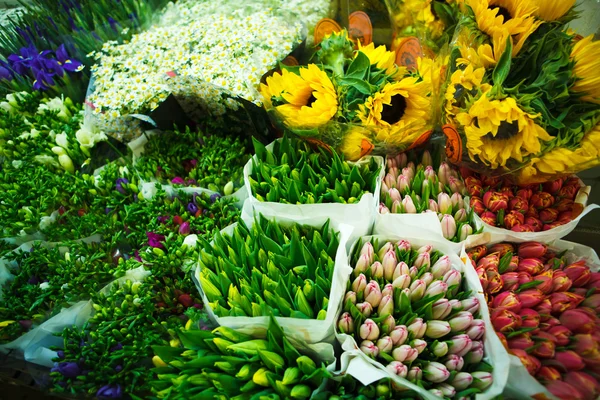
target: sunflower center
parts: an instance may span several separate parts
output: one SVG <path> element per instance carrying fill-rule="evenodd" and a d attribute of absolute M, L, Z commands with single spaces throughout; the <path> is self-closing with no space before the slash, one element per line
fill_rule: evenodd
<path fill-rule="evenodd" d="M 513 137 L 519 133 L 519 129 L 518 122 L 509 123 L 505 121 L 502 121 L 495 136 L 489 133 L 484 137 L 494 140 L 505 140 L 509 139 Z"/>
<path fill-rule="evenodd" d="M 400 121 L 401 118 L 403 117 L 407 107 L 407 103 L 405 97 L 401 95 L 396 95 L 391 97 L 391 105 L 384 104 L 381 114 L 381 119 L 386 122 L 392 125 Z"/>
<path fill-rule="evenodd" d="M 307 107 L 311 107 L 313 103 L 317 100 L 314 96 L 314 92 L 313 91 L 307 101 Z"/>
<path fill-rule="evenodd" d="M 512 17 L 509 10 L 504 7 L 500 6 L 498 6 L 491 9 L 494 10 L 498 10 L 497 12 L 497 16 L 503 16 L 504 20 L 504 22 L 506 22 L 511 19 L 512 19 Z"/>

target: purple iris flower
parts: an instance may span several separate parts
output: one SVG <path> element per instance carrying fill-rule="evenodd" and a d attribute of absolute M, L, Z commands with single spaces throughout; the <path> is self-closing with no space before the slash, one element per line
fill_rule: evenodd
<path fill-rule="evenodd" d="M 101 400 L 106 399 L 114 399 L 121 398 L 123 394 L 122 390 L 120 385 L 106 385 L 102 387 L 101 387 L 96 394 L 96 397 Z"/>
<path fill-rule="evenodd" d="M 213 203 L 217 201 L 217 199 L 221 198 L 221 195 L 219 193 L 215 193 L 211 195 L 210 198 L 211 203 Z"/>
<path fill-rule="evenodd" d="M 198 210 L 198 208 L 193 202 L 189 202 L 187 206 L 187 211 L 191 213 L 191 214 L 195 214 Z"/>
<path fill-rule="evenodd" d="M 165 236 L 152 232 L 146 232 L 148 240 L 148 244 L 150 247 L 163 249 L 165 248 L 162 242 L 165 240 Z"/>
<path fill-rule="evenodd" d="M 69 72 L 73 72 L 78 71 L 83 64 L 76 60 L 70 58 L 65 48 L 64 44 L 61 44 L 58 48 L 55 53 L 56 55 L 56 59 L 60 65 L 63 69 Z"/>
<path fill-rule="evenodd" d="M 0 79 L 9 80 L 9 81 L 13 79 L 13 72 L 12 72 L 9 64 L 1 60 L 0 61 Z"/>
<path fill-rule="evenodd" d="M 117 191 L 123 194 L 127 193 L 126 192 L 125 188 L 122 186 L 129 183 L 129 181 L 125 178 L 118 178 L 116 181 L 115 187 Z"/>
<path fill-rule="evenodd" d="M 80 375 L 81 371 L 81 370 L 78 364 L 74 362 L 61 362 L 55 367 L 56 371 L 60 372 L 65 378 L 75 378 Z"/>

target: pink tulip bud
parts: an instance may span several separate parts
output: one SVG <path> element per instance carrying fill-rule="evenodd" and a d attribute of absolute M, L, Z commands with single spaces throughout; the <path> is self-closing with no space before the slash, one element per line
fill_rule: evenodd
<path fill-rule="evenodd" d="M 392 314 L 394 310 L 394 305 L 393 301 L 392 296 L 388 295 L 387 296 L 383 296 L 379 304 L 378 309 L 378 313 L 379 317 L 382 317 L 387 316 Z"/>
<path fill-rule="evenodd" d="M 420 254 L 426 253 L 431 254 L 431 253 L 433 250 L 433 246 L 428 244 L 427 245 L 421 246 L 421 247 L 417 249 L 417 253 Z"/>
<path fill-rule="evenodd" d="M 546 389 L 551 393 L 558 398 L 562 400 L 586 400 L 583 394 L 579 392 L 579 389 L 568 383 L 558 380 L 550 382 L 546 385 Z"/>
<path fill-rule="evenodd" d="M 452 329 L 449 322 L 445 321 L 434 320 L 427 322 L 427 328 L 425 334 L 428 338 L 436 339 L 440 338 L 450 333 Z"/>
<path fill-rule="evenodd" d="M 464 200 L 460 193 L 453 193 L 450 199 L 453 206 L 453 209 L 457 209 L 461 210 L 464 209 Z"/>
<path fill-rule="evenodd" d="M 591 278 L 591 272 L 589 268 L 584 262 L 578 262 L 570 265 L 566 267 L 563 271 L 569 278 L 572 282 L 574 287 L 584 287 L 588 283 Z"/>
<path fill-rule="evenodd" d="M 519 315 L 522 320 L 522 328 L 537 328 L 540 323 L 540 316 L 538 312 L 532 309 L 526 308 L 520 309 Z"/>
<path fill-rule="evenodd" d="M 404 344 L 408 337 L 408 331 L 406 326 L 402 325 L 397 325 L 389 334 L 389 335 L 392 339 L 395 347 Z"/>
<path fill-rule="evenodd" d="M 407 251 L 412 249 L 411 245 L 409 241 L 402 239 L 395 244 L 399 251 Z"/>
<path fill-rule="evenodd" d="M 451 170 L 448 164 L 444 162 L 442 163 L 441 163 L 439 168 L 438 171 L 438 178 L 440 182 L 444 185 L 446 185 L 449 183 L 448 178 L 449 178 L 451 174 Z"/>
<path fill-rule="evenodd" d="M 481 362 L 484 356 L 484 347 L 482 342 L 480 341 L 473 341 L 473 345 L 469 353 L 465 355 L 464 359 L 465 363 L 470 364 L 477 364 Z"/>
<path fill-rule="evenodd" d="M 443 364 L 436 362 L 429 362 L 423 369 L 423 375 L 425 379 L 431 382 L 438 383 L 443 382 L 449 378 L 450 374 L 447 368 Z"/>
<path fill-rule="evenodd" d="M 389 214 L 390 212 L 390 211 L 384 203 L 380 203 L 378 211 L 379 211 L 379 214 Z"/>
<path fill-rule="evenodd" d="M 368 317 L 372 314 L 373 310 L 373 308 L 371 304 L 367 302 L 362 302 L 364 303 L 357 303 L 356 306 L 364 317 Z"/>
<path fill-rule="evenodd" d="M 392 361 L 387 365 L 386 369 L 392 374 L 399 377 L 404 378 L 406 377 L 408 373 L 408 369 L 405 365 L 400 362 L 396 361 Z"/>
<path fill-rule="evenodd" d="M 581 295 L 569 292 L 555 292 L 550 295 L 549 298 L 552 305 L 552 314 L 560 314 L 565 312 L 568 310 L 573 310 L 582 303 L 585 298 Z"/>
<path fill-rule="evenodd" d="M 495 296 L 491 304 L 491 308 L 499 308 L 501 307 L 517 313 L 521 310 L 522 305 L 517 294 L 513 292 L 502 292 Z"/>
<path fill-rule="evenodd" d="M 474 297 L 470 297 L 472 298 L 468 298 L 461 301 L 461 306 L 462 304 L 463 311 L 466 311 L 472 314 L 474 314 L 479 310 L 480 304 L 479 300 Z"/>
<path fill-rule="evenodd" d="M 463 390 L 470 386 L 471 385 L 473 381 L 473 377 L 469 373 L 463 372 L 458 372 L 454 377 L 452 381 L 448 382 L 458 390 Z"/>
<path fill-rule="evenodd" d="M 544 264 L 540 259 L 532 258 L 524 258 L 519 261 L 518 272 L 526 272 L 533 276 L 538 274 L 542 272 L 544 268 Z"/>
<path fill-rule="evenodd" d="M 431 283 L 427 288 L 425 292 L 424 297 L 430 296 L 432 297 L 437 295 L 441 293 L 446 293 L 448 289 L 448 285 L 444 282 L 439 280 Z"/>
<path fill-rule="evenodd" d="M 417 211 L 412 199 L 410 196 L 406 196 L 402 201 L 402 208 L 405 214 L 406 213 L 413 214 L 417 213 Z"/>
<path fill-rule="evenodd" d="M 397 168 L 398 166 L 398 164 L 396 158 L 387 158 L 386 161 L 386 165 L 388 169 L 388 170 L 392 168 Z"/>
<path fill-rule="evenodd" d="M 357 299 L 356 293 L 352 291 L 348 291 L 345 295 L 344 300 L 344 307 L 345 307 L 349 300 L 352 304 L 356 305 Z M 347 309 L 346 311 L 348 311 Z"/>
<path fill-rule="evenodd" d="M 392 173 L 387 173 L 383 180 L 383 183 L 390 189 L 395 188 L 397 187 L 397 183 L 395 175 Z"/>
<path fill-rule="evenodd" d="M 493 375 L 489 372 L 480 371 L 476 371 L 471 374 L 473 381 L 470 387 L 478 389 L 482 391 L 482 392 L 486 390 L 493 382 Z"/>
<path fill-rule="evenodd" d="M 432 309 L 432 315 L 433 319 L 443 320 L 444 319 L 449 315 L 452 310 L 452 308 L 448 300 L 444 298 L 442 298 L 434 303 Z"/>
<path fill-rule="evenodd" d="M 409 182 L 413 180 L 414 179 L 414 175 L 415 171 L 413 166 L 413 168 L 410 168 L 410 166 L 408 166 L 402 169 L 402 175 L 406 177 Z"/>
<path fill-rule="evenodd" d="M 369 265 L 373 263 L 374 261 L 374 254 L 375 252 L 373 246 L 371 242 L 368 242 L 364 243 L 361 249 L 360 256 L 366 255 L 367 257 L 367 264 Z"/>
<path fill-rule="evenodd" d="M 442 391 L 441 392 L 441 397 L 430 390 L 430 392 L 434 393 L 437 397 L 448 398 L 453 398 L 456 394 L 456 390 L 452 385 L 445 383 L 439 383 L 434 390 Z"/>
<path fill-rule="evenodd" d="M 518 293 L 518 297 L 521 303 L 522 307 L 527 308 L 532 308 L 539 304 L 545 297 L 543 293 L 537 289 L 529 289 Z"/>
<path fill-rule="evenodd" d="M 453 311 L 454 311 L 458 312 L 463 310 L 462 302 L 461 301 L 456 299 L 449 300 L 449 302 L 451 306 Z"/>
<path fill-rule="evenodd" d="M 368 340 L 363 340 L 361 343 L 360 348 L 363 353 L 368 356 L 372 358 L 376 358 L 379 354 L 379 349 L 372 341 Z"/>
<path fill-rule="evenodd" d="M 439 212 L 439 208 L 437 203 L 435 200 L 431 199 L 429 199 L 428 204 L 428 210 L 435 212 Z"/>
<path fill-rule="evenodd" d="M 407 378 L 409 381 L 414 382 L 421 380 L 423 375 L 421 368 L 415 366 L 410 369 L 408 373 Z"/>
<path fill-rule="evenodd" d="M 424 172 L 425 178 L 430 181 L 434 182 L 436 177 L 436 174 L 434 168 L 429 165 L 425 168 Z"/>
<path fill-rule="evenodd" d="M 485 206 L 481 198 L 477 196 L 473 196 L 470 200 L 470 206 L 476 214 L 481 216 L 486 210 Z M 494 216 L 494 224 L 495 222 L 495 214 Z"/>
<path fill-rule="evenodd" d="M 388 295 L 391 296 L 393 296 L 394 290 L 393 284 L 389 283 L 385 285 L 382 291 L 382 296 L 384 297 Z"/>
<path fill-rule="evenodd" d="M 367 285 L 364 291 L 364 297 L 366 302 L 370 303 L 373 307 L 377 307 L 381 301 L 382 295 L 380 287 L 377 281 L 371 280 Z"/>
<path fill-rule="evenodd" d="M 392 356 L 396 361 L 409 363 L 410 362 L 417 358 L 418 354 L 417 350 L 413 349 L 410 345 L 402 345 L 393 349 Z"/>
<path fill-rule="evenodd" d="M 449 354 L 446 359 L 445 364 L 445 365 L 449 371 L 461 371 L 464 365 L 464 358 L 455 354 Z"/>
<path fill-rule="evenodd" d="M 448 347 L 447 343 L 443 342 L 436 342 L 431 348 L 432 353 L 437 357 L 441 357 L 445 356 L 448 352 Z"/>
<path fill-rule="evenodd" d="M 399 214 L 402 213 L 402 206 L 400 201 L 398 200 L 394 200 L 392 204 L 391 211 L 391 213 L 395 214 Z"/>
<path fill-rule="evenodd" d="M 462 334 L 452 337 L 448 343 L 449 345 L 449 353 L 454 354 L 464 357 L 470 350 L 472 346 L 472 341 L 467 334 Z"/>
<path fill-rule="evenodd" d="M 383 334 L 385 334 L 389 335 L 391 331 L 395 330 L 395 320 L 393 316 L 392 315 L 388 315 L 380 324 L 380 329 Z"/>
<path fill-rule="evenodd" d="M 444 281 L 447 285 L 449 289 L 450 288 L 456 285 L 460 285 L 461 281 L 461 275 L 459 271 L 455 270 L 450 270 L 445 274 L 443 278 L 443 283 Z"/>
<path fill-rule="evenodd" d="M 502 289 L 506 291 L 513 291 L 517 289 L 520 285 L 519 286 L 518 273 L 516 272 L 509 272 L 502 274 L 502 280 L 503 284 Z"/>
<path fill-rule="evenodd" d="M 427 342 L 425 340 L 419 339 L 414 339 L 409 342 L 409 344 L 410 346 L 417 351 L 418 354 L 420 354 L 424 351 L 427 346 Z"/>
<path fill-rule="evenodd" d="M 338 330 L 342 333 L 346 334 L 344 333 L 352 334 L 354 331 L 354 324 L 353 320 L 351 316 L 348 312 L 344 312 L 341 316 L 338 322 Z"/>
<path fill-rule="evenodd" d="M 427 272 L 421 276 L 420 279 L 424 281 L 428 287 L 431 283 L 432 283 L 434 279 L 432 274 L 429 272 Z"/>
<path fill-rule="evenodd" d="M 466 193 L 466 189 L 464 184 L 463 184 L 461 180 L 453 177 L 449 177 L 449 181 L 448 184 L 452 192 L 462 194 Z"/>
<path fill-rule="evenodd" d="M 571 309 L 565 311 L 560 315 L 559 319 L 562 325 L 569 329 L 572 333 L 592 333 L 595 328 L 596 323 L 596 319 L 592 317 L 584 311 L 580 309 Z"/>
<path fill-rule="evenodd" d="M 381 186 L 381 197 L 382 199 L 385 198 L 385 197 L 389 191 L 389 188 L 386 183 L 385 180 L 383 180 Z"/>
<path fill-rule="evenodd" d="M 366 287 L 367 283 L 366 278 L 364 274 L 360 274 L 353 282 L 351 286 L 353 292 L 354 291 L 360 297 L 363 293 Z"/>
<path fill-rule="evenodd" d="M 452 202 L 449 195 L 443 192 L 440 192 L 438 196 L 438 201 L 439 212 L 443 214 L 451 214 L 452 212 Z"/>
<path fill-rule="evenodd" d="M 455 213 L 454 218 L 454 219 L 456 223 L 467 222 L 468 215 L 465 209 L 460 209 Z"/>
<path fill-rule="evenodd" d="M 368 255 L 364 254 L 362 254 L 359 258 L 354 268 L 354 274 L 356 275 L 361 274 L 367 271 L 367 270 L 371 264 L 370 264 Z"/>
<path fill-rule="evenodd" d="M 453 318 L 449 320 L 449 324 L 451 328 L 452 333 L 457 333 L 465 330 L 470 327 L 473 321 L 473 315 L 466 311 L 462 311 L 457 313 Z"/>
<path fill-rule="evenodd" d="M 554 361 L 566 371 L 578 371 L 586 367 L 581 357 L 575 352 L 570 350 L 555 352 Z"/>
<path fill-rule="evenodd" d="M 419 269 L 415 266 L 411 266 L 409 270 L 409 276 L 412 278 L 410 279 L 415 279 L 419 272 Z"/>
<path fill-rule="evenodd" d="M 423 322 L 424 321 L 420 318 L 416 318 L 410 325 L 408 325 L 407 329 L 410 334 L 412 338 L 418 339 L 422 338 L 425 334 L 427 328 L 427 324 Z"/>
<path fill-rule="evenodd" d="M 373 341 L 379 338 L 380 331 L 378 325 L 371 319 L 366 319 L 364 323 L 360 326 L 359 330 L 360 336 L 363 340 L 369 340 Z"/>
<path fill-rule="evenodd" d="M 397 288 L 402 289 L 408 288 L 411 283 L 411 279 L 410 275 L 402 275 L 394 279 L 394 280 L 392 284 L 393 288 Z"/>
<path fill-rule="evenodd" d="M 503 332 L 510 332 L 518 330 L 521 327 L 522 321 L 520 316 L 506 309 L 494 309 L 491 315 L 491 321 L 496 331 Z"/>
<path fill-rule="evenodd" d="M 392 352 L 393 346 L 393 342 L 391 338 L 388 336 L 384 336 L 386 337 L 381 338 L 377 341 L 376 345 L 381 353 L 386 353 L 388 354 Z"/>
<path fill-rule="evenodd" d="M 405 194 L 409 192 L 410 190 L 410 185 L 411 179 L 410 179 L 406 176 L 402 174 L 400 175 L 399 175 L 396 181 L 396 186 L 400 193 Z"/>
<path fill-rule="evenodd" d="M 443 215 L 441 222 L 442 231 L 444 238 L 449 239 L 447 240 L 452 240 L 456 234 L 457 230 L 456 223 L 455 219 L 450 215 Z"/>
<path fill-rule="evenodd" d="M 553 335 L 556 340 L 556 344 L 559 346 L 566 346 L 570 343 L 570 339 L 573 333 L 566 327 L 562 325 L 552 326 L 546 333 Z"/>
<path fill-rule="evenodd" d="M 371 277 L 375 279 L 379 279 L 383 278 L 384 274 L 384 270 L 382 265 L 379 261 L 375 261 L 370 267 L 369 269 Z"/>
<path fill-rule="evenodd" d="M 399 202 L 403 200 L 402 199 L 400 192 L 395 188 L 391 188 L 388 193 L 389 196 L 392 202 L 397 201 Z"/>
<path fill-rule="evenodd" d="M 394 269 L 394 271 L 392 277 L 392 281 L 396 279 L 398 277 L 402 275 L 407 275 L 411 272 L 408 266 L 405 262 L 402 261 L 398 263 Z"/>
<path fill-rule="evenodd" d="M 391 281 L 397 264 L 397 260 L 396 253 L 392 248 L 390 251 L 386 252 L 383 258 L 382 264 L 383 270 L 383 275 L 387 281 Z"/>
<path fill-rule="evenodd" d="M 451 268 L 451 262 L 449 256 L 443 256 L 438 259 L 438 260 L 431 268 L 431 272 L 433 276 L 434 279 L 438 279 L 444 276 Z"/>
<path fill-rule="evenodd" d="M 542 366 L 539 370 L 536 376 L 537 379 L 541 381 L 546 383 L 551 382 L 557 380 L 561 380 L 562 376 L 560 372 L 555 368 L 547 366 Z"/>
<path fill-rule="evenodd" d="M 420 300 L 424 295 L 426 290 L 426 286 L 425 282 L 419 279 L 413 281 L 410 287 L 410 298 L 412 302 L 414 302 Z"/>

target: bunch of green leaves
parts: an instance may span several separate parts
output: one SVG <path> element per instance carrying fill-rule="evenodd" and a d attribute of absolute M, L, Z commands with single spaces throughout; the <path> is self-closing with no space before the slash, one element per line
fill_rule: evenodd
<path fill-rule="evenodd" d="M 182 399 L 195 398 L 233 398 L 308 399 L 330 374 L 323 363 L 317 363 L 309 355 L 303 355 L 286 337 L 275 319 L 271 317 L 266 339 L 257 339 L 223 326 L 217 328 L 213 331 L 190 330 L 178 333 L 184 348 L 154 347 L 155 353 L 165 365 L 154 370 L 158 378 L 151 383 L 156 398 Z"/>
<path fill-rule="evenodd" d="M 190 186 L 200 186 L 227 195 L 243 185 L 243 168 L 250 157 L 250 147 L 248 141 L 238 135 L 234 136 L 221 136 L 217 132 L 205 133 L 201 131 L 191 131 L 188 126 L 185 132 L 167 132 L 149 137 L 141 157 L 136 161 L 135 168 L 143 179 L 148 181 L 156 179 L 162 183 L 171 183 L 172 179 L 177 177 L 186 181 L 191 180 Z"/>
<path fill-rule="evenodd" d="M 13 275 L 12 279 L 3 283 L 2 291 L 3 295 L 0 301 L 0 321 L 16 321 L 0 330 L 2 342 L 9 342 L 27 332 L 30 328 L 57 314 L 63 307 L 67 307 L 82 299 L 86 299 L 112 280 L 116 269 L 116 265 L 112 256 L 115 245 L 122 238 L 118 233 L 111 240 L 100 243 L 87 244 L 82 242 L 65 243 L 60 247 L 35 246 L 29 251 L 16 251 L 6 254 L 4 260 L 11 266 L 10 271 Z"/>
<path fill-rule="evenodd" d="M 250 175 L 251 193 L 260 201 L 276 202 L 292 204 L 336 203 L 346 203 L 351 204 L 359 202 L 363 194 L 374 192 L 381 167 L 374 158 L 362 163 L 349 164 L 333 150 L 329 152 L 321 148 L 317 150 L 312 149 L 308 143 L 294 138 L 285 137 L 281 140 L 275 142 L 272 151 L 267 150 L 261 143 L 254 141 L 256 157 L 252 159 L 252 171 Z"/>
<path fill-rule="evenodd" d="M 295 224 L 285 227 L 260 215 L 250 229 L 241 219 L 230 236 L 216 233 L 213 245 L 204 240 L 199 263 L 201 269 L 200 282 L 213 310 L 217 316 L 248 316 L 255 317 L 273 314 L 279 316 L 309 319 L 325 319 L 334 270 L 335 257 L 339 244 L 338 234 L 333 232 L 328 221 L 319 229 Z"/>
<path fill-rule="evenodd" d="M 326 400 L 335 399 L 344 400 L 348 399 L 367 400 L 402 399 L 412 399 L 419 400 L 423 398 L 416 392 L 402 388 L 402 390 L 397 390 L 392 380 L 387 378 L 377 381 L 368 385 L 364 385 L 359 381 L 350 375 L 346 374 L 339 380 L 328 380 L 326 389 L 313 396 L 313 400 Z"/>

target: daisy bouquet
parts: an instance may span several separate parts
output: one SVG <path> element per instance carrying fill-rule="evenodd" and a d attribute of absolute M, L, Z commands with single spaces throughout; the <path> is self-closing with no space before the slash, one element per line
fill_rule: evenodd
<path fill-rule="evenodd" d="M 600 62 L 596 55 L 600 49 L 600 42 L 594 42 L 591 37 L 581 38 L 565 29 L 565 24 L 574 18 L 573 1 L 555 2 L 543 2 L 531 0 L 466 0 L 465 16 L 455 35 L 443 101 L 444 132 L 447 137 L 447 154 L 453 162 L 474 168 L 487 175 L 507 177 L 520 184 L 545 182 L 598 165 L 600 146 Z"/>
<path fill-rule="evenodd" d="M 260 88 L 264 105 L 277 128 L 320 144 L 333 147 L 344 154 L 347 160 L 356 160 L 368 154 L 386 155 L 401 152 L 427 139 L 433 123 L 431 101 L 435 65 L 430 59 L 420 59 L 416 69 L 409 70 L 395 64 L 396 55 L 384 46 L 375 47 L 372 43 L 365 46 L 357 42 L 357 50 L 345 31 L 328 35 L 321 43 L 319 49 L 315 54 L 315 62 L 305 66 L 288 67 L 282 66 L 282 71 L 273 73 Z"/>

